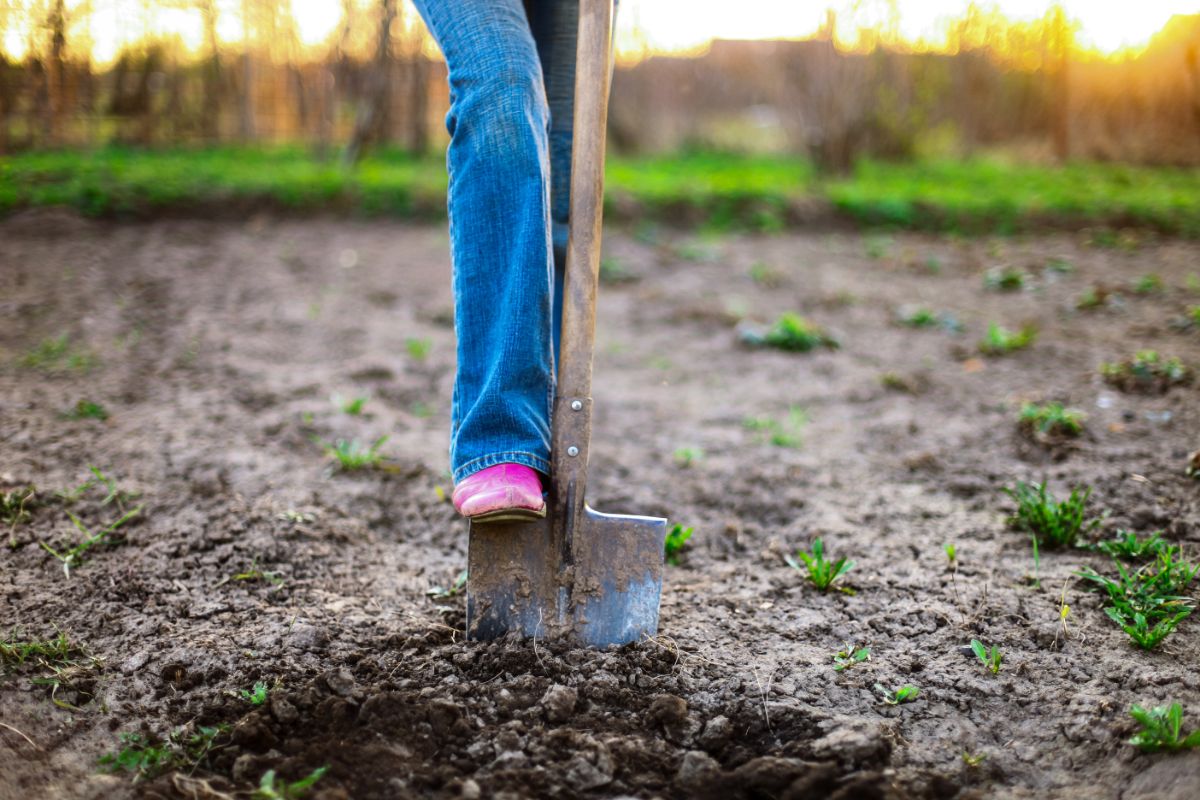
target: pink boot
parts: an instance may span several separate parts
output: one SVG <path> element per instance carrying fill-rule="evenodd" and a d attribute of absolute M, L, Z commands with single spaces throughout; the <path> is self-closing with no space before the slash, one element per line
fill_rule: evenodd
<path fill-rule="evenodd" d="M 455 509 L 473 522 L 514 521 L 526 521 L 545 517 L 546 509 L 540 477 L 536 471 L 524 465 L 512 463 L 503 463 L 482 469 L 461 481 L 453 490 L 452 499 Z"/>

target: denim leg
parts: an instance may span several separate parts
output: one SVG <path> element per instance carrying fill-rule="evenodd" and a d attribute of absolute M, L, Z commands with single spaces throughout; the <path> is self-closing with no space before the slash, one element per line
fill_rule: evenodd
<path fill-rule="evenodd" d="M 552 194 L 551 217 L 555 273 L 553 311 L 553 341 L 556 360 L 560 349 L 560 336 L 566 251 L 568 240 L 576 55 L 578 32 L 579 0 L 524 0 L 532 32 L 541 62 L 550 114 L 549 138 Z M 617 2 L 614 0 L 614 29 Z"/>
<path fill-rule="evenodd" d="M 445 121 L 451 139 L 446 158 L 449 175 L 448 208 L 457 341 L 457 371 L 453 394 L 450 458 L 455 483 L 481 469 L 500 463 L 520 463 L 549 474 L 550 418 L 555 379 L 552 334 L 553 271 L 550 220 L 549 114 L 539 58 L 522 0 L 415 0 L 415 5 L 441 49 L 447 63 L 451 105 Z"/>

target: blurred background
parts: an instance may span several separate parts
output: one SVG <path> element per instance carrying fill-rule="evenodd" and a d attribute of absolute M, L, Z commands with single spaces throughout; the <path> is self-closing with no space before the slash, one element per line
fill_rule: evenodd
<path fill-rule="evenodd" d="M 1129 3 L 932 0 L 920 3 L 873 0 L 828 4 L 667 0 L 622 0 L 619 11 L 618 63 L 610 113 L 611 203 L 616 213 L 662 207 L 770 228 L 801 214 L 797 198 L 819 196 L 860 217 L 906 224 L 961 225 L 966 218 L 1022 215 L 1095 213 L 1096 194 L 1147 195 L 1100 211 L 1175 230 L 1191 230 L 1200 152 L 1200 16 L 1192 3 L 1164 0 Z M 447 96 L 444 64 L 411 4 L 397 0 L 0 0 L 0 204 L 0 209 L 63 202 L 93 213 L 123 212 L 211 196 L 242 195 L 285 206 L 347 205 L 366 211 L 439 214 Z M 1095 167 L 1049 186 L 1033 187 L 1043 173 L 1018 171 L 1070 164 Z M 972 207 L 980 185 L 995 185 L 983 210 Z M 1172 174 L 1106 169 L 1117 164 L 1132 168 L 1175 168 Z M 902 172 L 904 165 L 926 165 L 919 173 Z"/>

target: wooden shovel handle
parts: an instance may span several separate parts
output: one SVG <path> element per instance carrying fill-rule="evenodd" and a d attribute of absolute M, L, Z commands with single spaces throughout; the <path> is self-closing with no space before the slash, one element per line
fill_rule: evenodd
<path fill-rule="evenodd" d="M 582 507 L 591 431 L 591 397 L 596 303 L 601 247 L 606 122 L 611 71 L 613 0 L 580 0 L 575 84 L 569 227 L 556 401 L 553 416 L 552 453 L 553 480 L 562 502 L 569 500 L 575 513 Z"/>

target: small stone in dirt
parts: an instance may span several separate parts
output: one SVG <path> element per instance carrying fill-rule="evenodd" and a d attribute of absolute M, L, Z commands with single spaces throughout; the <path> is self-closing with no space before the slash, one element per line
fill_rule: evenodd
<path fill-rule="evenodd" d="M 586 791 L 606 785 L 612 782 L 615 768 L 612 758 L 606 748 L 598 748 L 589 754 L 593 756 L 594 760 L 590 760 L 582 754 L 576 756 L 568 763 L 565 776 L 565 781 L 578 791 Z"/>
<path fill-rule="evenodd" d="M 1156 762 L 1133 777 L 1122 795 L 1122 800 L 1191 800 L 1200 795 L 1200 753 L 1190 753 Z"/>
<path fill-rule="evenodd" d="M 282 724 L 289 724 L 295 722 L 299 717 L 299 713 L 295 706 L 284 696 L 277 694 L 272 694 L 270 697 L 270 710 L 275 719 Z"/>
<path fill-rule="evenodd" d="M 290 648 L 311 652 L 320 649 L 328 642 L 328 636 L 324 630 L 309 624 L 299 623 L 294 626 L 287 636 L 287 643 Z"/>
<path fill-rule="evenodd" d="M 480 785 L 475 780 L 467 778 L 462 784 L 459 790 L 459 796 L 465 800 L 479 800 L 482 794 Z"/>
<path fill-rule="evenodd" d="M 737 787 L 752 796 L 777 796 L 794 781 L 804 775 L 813 766 L 799 759 L 771 756 L 761 756 L 747 762 L 736 769 L 732 778 L 731 785 Z"/>
<path fill-rule="evenodd" d="M 657 696 L 651 704 L 648 714 L 648 722 L 661 724 L 666 739 L 673 743 L 682 745 L 688 743 L 699 729 L 699 724 L 688 717 L 688 706 L 686 701 L 676 696 L 665 694 Z"/>
<path fill-rule="evenodd" d="M 342 668 L 335 671 L 330 672 L 325 675 L 325 682 L 331 691 L 340 696 L 345 697 L 352 693 L 356 685 L 353 675 L 346 668 Z"/>
<path fill-rule="evenodd" d="M 856 722 L 852 721 L 840 726 L 812 744 L 812 751 L 815 756 L 824 759 L 836 759 L 844 763 L 857 765 L 885 758 L 890 752 L 890 745 L 878 725 Z"/>
<path fill-rule="evenodd" d="M 578 693 L 576 689 L 557 684 L 550 687 L 543 696 L 540 702 L 548 721 L 561 723 L 567 721 L 573 714 L 578 698 Z"/>
<path fill-rule="evenodd" d="M 683 789 L 693 791 L 713 779 L 720 771 L 720 764 L 705 752 L 698 749 L 686 752 L 676 773 L 676 780 Z"/>
<path fill-rule="evenodd" d="M 520 769 L 526 766 L 528 761 L 527 757 L 523 752 L 516 750 L 509 750 L 500 753 L 489 768 L 494 771 L 505 770 Z"/>
<path fill-rule="evenodd" d="M 709 720 L 704 727 L 698 742 L 705 750 L 714 751 L 720 750 L 729 740 L 732 736 L 733 728 L 731 721 L 722 714 Z"/>
<path fill-rule="evenodd" d="M 435 698 L 428 702 L 427 715 L 429 722 L 435 733 L 441 736 L 446 735 L 457 721 L 463 716 L 463 710 L 457 703 L 445 698 Z"/>

